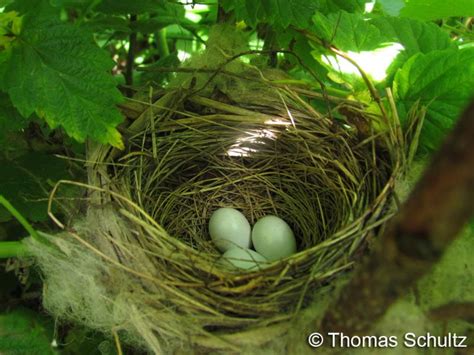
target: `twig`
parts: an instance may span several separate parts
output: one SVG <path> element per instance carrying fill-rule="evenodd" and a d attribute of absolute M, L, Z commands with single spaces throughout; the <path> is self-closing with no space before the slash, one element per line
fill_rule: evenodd
<path fill-rule="evenodd" d="M 348 334 L 354 334 L 366 331 L 383 315 L 389 306 L 401 296 L 432 268 L 452 241 L 474 213 L 474 129 L 474 100 L 456 126 L 399 213 L 387 228 L 376 250 L 362 265 L 342 292 L 335 306 L 329 309 L 322 322 L 322 331 L 341 331 Z"/>
<path fill-rule="evenodd" d="M 123 355 L 123 352 L 120 340 L 118 334 L 116 330 L 113 330 L 112 332 L 114 339 L 117 352 L 117 355 Z"/>
<path fill-rule="evenodd" d="M 137 33 L 133 30 L 129 37 L 129 48 L 127 56 L 126 66 L 124 75 L 125 77 L 125 82 L 128 88 L 129 87 L 133 86 L 133 70 L 134 64 L 135 54 L 137 43 Z M 130 27 L 133 28 L 133 24 L 137 21 L 137 15 L 130 15 Z M 131 89 L 127 89 L 127 96 L 129 97 L 133 96 L 133 92 Z"/>

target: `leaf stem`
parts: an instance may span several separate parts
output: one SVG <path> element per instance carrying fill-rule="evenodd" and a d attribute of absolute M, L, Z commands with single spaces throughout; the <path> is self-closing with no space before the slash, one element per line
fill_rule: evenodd
<path fill-rule="evenodd" d="M 35 240 L 45 245 L 51 246 L 52 245 L 47 239 L 40 235 L 26 219 L 4 196 L 0 194 L 0 205 L 4 206 L 4 207 L 24 228 L 31 236 Z"/>
<path fill-rule="evenodd" d="M 158 34 L 157 43 L 159 55 L 160 55 L 160 59 L 169 56 L 170 53 L 168 45 L 167 40 L 166 28 L 164 28 L 160 30 L 159 29 Z"/>
<path fill-rule="evenodd" d="M 4 242 L 0 242 L 0 259 L 19 257 L 29 256 L 29 254 L 25 245 L 20 241 L 2 241 Z"/>
<path fill-rule="evenodd" d="M 21 213 L 14 207 L 11 204 L 3 195 L 0 195 L 0 205 L 3 205 L 6 210 L 16 219 L 33 238 L 38 240 L 41 239 L 37 232 Z"/>

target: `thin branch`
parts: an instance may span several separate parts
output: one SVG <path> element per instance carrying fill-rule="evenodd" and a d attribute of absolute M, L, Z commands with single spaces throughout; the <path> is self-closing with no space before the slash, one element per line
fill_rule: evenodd
<path fill-rule="evenodd" d="M 133 86 L 133 74 L 135 54 L 137 45 L 137 34 L 134 30 L 129 37 L 129 48 L 127 56 L 126 66 L 124 75 L 125 77 L 125 82 L 128 87 Z M 133 28 L 134 22 L 138 21 L 137 20 L 137 15 L 130 15 L 130 27 Z M 133 90 L 129 89 L 127 91 L 127 96 L 130 97 L 133 95 Z"/>

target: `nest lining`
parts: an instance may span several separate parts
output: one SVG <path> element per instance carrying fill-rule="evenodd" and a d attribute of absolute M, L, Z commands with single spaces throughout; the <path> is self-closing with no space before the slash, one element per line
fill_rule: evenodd
<path fill-rule="evenodd" d="M 119 160 L 128 166 L 113 173 L 122 179 L 120 183 L 130 187 L 133 201 L 140 201 L 140 207 L 168 231 L 170 235 L 199 250 L 215 254 L 217 249 L 209 240 L 207 225 L 211 213 L 219 207 L 234 207 L 243 212 L 252 224 L 259 218 L 267 214 L 276 214 L 290 223 L 298 238 L 299 251 L 316 245 L 345 225 L 372 201 L 389 177 L 389 166 L 374 165 L 369 146 L 360 145 L 350 132 L 340 126 L 332 125 L 324 117 L 318 120 L 304 112 L 291 110 L 291 119 L 283 110 L 277 111 L 274 105 L 268 114 L 268 107 L 259 107 L 260 116 L 239 116 L 217 111 L 213 114 L 199 115 L 206 107 L 193 105 L 193 113 L 185 109 L 188 102 L 184 101 L 174 110 L 181 112 L 154 124 L 159 126 L 159 130 L 137 135 L 129 141 L 133 151 L 140 151 L 139 156 L 133 153 Z"/>

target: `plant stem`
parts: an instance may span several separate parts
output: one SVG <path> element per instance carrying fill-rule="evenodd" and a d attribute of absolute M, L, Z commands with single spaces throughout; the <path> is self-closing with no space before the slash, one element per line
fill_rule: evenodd
<path fill-rule="evenodd" d="M 3 205 L 5 208 L 25 229 L 33 238 L 38 240 L 41 239 L 41 238 L 36 231 L 32 226 L 20 212 L 13 207 L 10 202 L 6 199 L 5 199 L 3 195 L 0 195 L 0 205 Z"/>
<path fill-rule="evenodd" d="M 19 211 L 6 199 L 5 199 L 3 195 L 0 195 L 0 205 L 3 205 L 6 210 L 11 213 L 11 214 L 25 229 L 31 236 L 32 238 L 41 243 L 48 246 L 53 246 L 47 239 L 40 235 Z"/>
<path fill-rule="evenodd" d="M 157 43 L 159 55 L 160 55 L 160 59 L 169 56 L 170 53 L 167 41 L 166 28 L 164 28 L 160 30 L 159 29 L 158 34 Z"/>
<path fill-rule="evenodd" d="M 129 87 L 127 91 L 127 96 L 130 97 L 133 95 L 133 90 L 129 89 L 133 84 L 133 72 L 135 56 L 135 53 L 137 45 L 137 34 L 134 30 L 129 37 L 129 48 L 127 56 L 126 66 L 124 75 L 126 84 Z M 137 15 L 130 15 L 130 27 L 133 28 L 133 24 L 137 21 Z"/>
<path fill-rule="evenodd" d="M 29 254 L 26 247 L 25 246 L 21 241 L 3 241 L 5 242 L 0 242 L 0 259 L 29 256 Z"/>

